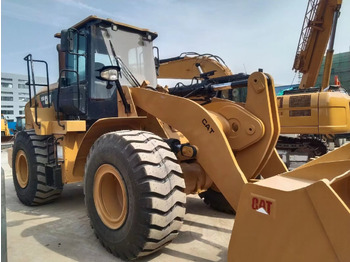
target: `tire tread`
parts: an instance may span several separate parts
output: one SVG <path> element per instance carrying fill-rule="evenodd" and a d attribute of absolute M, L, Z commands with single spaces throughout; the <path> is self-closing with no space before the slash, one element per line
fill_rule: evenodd
<path fill-rule="evenodd" d="M 143 227 L 146 232 L 140 236 L 143 244 L 134 244 L 126 249 L 121 250 L 117 250 L 103 239 L 103 236 L 98 236 L 98 232 L 95 231 L 103 246 L 113 254 L 123 259 L 133 259 L 155 252 L 170 242 L 178 235 L 185 213 L 186 196 L 184 192 L 185 184 L 182 175 L 182 171 L 177 161 L 176 157 L 167 144 L 159 137 L 147 131 L 129 130 L 108 133 L 99 138 L 90 149 L 86 164 L 85 171 L 93 159 L 94 151 L 109 144 L 119 144 L 120 148 L 123 148 L 123 153 L 127 160 L 134 175 L 134 180 L 137 188 L 141 189 L 139 202 L 145 203 L 142 212 L 148 219 L 138 221 L 139 225 Z"/>
<path fill-rule="evenodd" d="M 36 205 L 48 203 L 53 201 L 59 197 L 63 189 L 59 189 L 51 187 L 46 184 L 45 166 L 48 162 L 48 158 L 53 159 L 54 155 L 53 147 L 50 147 L 48 151 L 47 138 L 48 140 L 49 136 L 40 136 L 36 135 L 34 130 L 24 130 L 19 133 L 22 141 L 19 143 L 25 143 L 28 145 L 34 156 L 34 163 L 31 163 L 34 167 L 36 179 L 35 183 L 33 184 L 35 192 L 33 199 L 28 199 L 24 201 L 20 198 L 23 203 L 27 205 Z M 15 178 L 15 172 L 14 174 L 14 180 Z M 16 145 L 17 138 L 15 142 Z"/>

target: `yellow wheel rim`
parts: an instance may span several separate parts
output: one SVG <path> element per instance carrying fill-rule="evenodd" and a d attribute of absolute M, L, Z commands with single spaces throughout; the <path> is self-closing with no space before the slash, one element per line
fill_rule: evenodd
<path fill-rule="evenodd" d="M 23 150 L 19 150 L 17 153 L 15 161 L 16 175 L 17 180 L 19 185 L 21 188 L 25 188 L 27 186 L 28 182 L 29 175 L 28 171 L 28 162 L 24 151 Z"/>
<path fill-rule="evenodd" d="M 126 189 L 122 178 L 118 170 L 109 164 L 102 164 L 98 169 L 95 174 L 93 190 L 93 197 L 95 205 L 97 211 L 99 216 L 105 225 L 111 229 L 118 229 L 124 222 L 126 218 L 127 212 L 127 198 Z"/>

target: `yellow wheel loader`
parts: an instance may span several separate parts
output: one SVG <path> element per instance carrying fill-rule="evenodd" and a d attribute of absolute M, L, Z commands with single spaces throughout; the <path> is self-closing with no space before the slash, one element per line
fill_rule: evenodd
<path fill-rule="evenodd" d="M 4 116 L 5 115 L 1 115 L 1 142 L 7 142 L 14 138 L 13 137 L 10 132 L 10 129 L 8 127 L 8 123 Z"/>
<path fill-rule="evenodd" d="M 257 71 L 249 76 L 233 76 L 230 86 L 239 88 L 243 84 L 248 86 L 246 103 L 242 105 L 227 100 L 213 99 L 205 104 L 167 93 L 165 88 L 156 85 L 156 64 L 153 55 L 153 40 L 158 36 L 154 32 L 106 19 L 91 16 L 57 35 L 62 40 L 59 46 L 60 70 L 57 88 L 37 93 L 33 68 L 35 64 L 44 62 L 27 56 L 29 84 L 33 94 L 25 109 L 26 130 L 19 132 L 14 143 L 12 157 L 13 179 L 18 197 L 25 205 L 35 205 L 50 202 L 59 196 L 64 184 L 83 181 L 86 207 L 93 229 L 105 248 L 122 259 L 134 259 L 157 251 L 178 235 L 185 212 L 186 193 L 196 193 L 207 190 L 214 183 L 237 213 L 228 254 L 229 261 L 347 261 L 350 257 L 349 241 L 350 235 L 350 171 L 350 146 L 345 146 L 292 172 L 287 172 L 275 149 L 280 126 L 272 76 Z M 256 179 L 260 175 L 263 179 Z"/>

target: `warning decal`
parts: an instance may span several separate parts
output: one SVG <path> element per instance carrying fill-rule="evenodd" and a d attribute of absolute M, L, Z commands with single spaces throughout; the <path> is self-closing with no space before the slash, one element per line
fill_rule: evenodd
<path fill-rule="evenodd" d="M 311 105 L 311 95 L 299 95 L 297 96 L 291 96 L 289 100 L 289 107 L 310 107 Z"/>
<path fill-rule="evenodd" d="M 309 109 L 307 110 L 290 110 L 289 112 L 289 116 L 291 117 L 306 116 L 311 116 L 311 110 Z"/>

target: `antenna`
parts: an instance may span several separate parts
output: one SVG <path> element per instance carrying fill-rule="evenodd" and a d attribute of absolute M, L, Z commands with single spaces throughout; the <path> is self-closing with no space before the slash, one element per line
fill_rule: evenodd
<path fill-rule="evenodd" d="M 247 75 L 247 70 L 246 69 L 245 64 L 243 64 L 244 70 Z M 349 48 L 350 48 L 350 47 L 349 46 Z"/>

